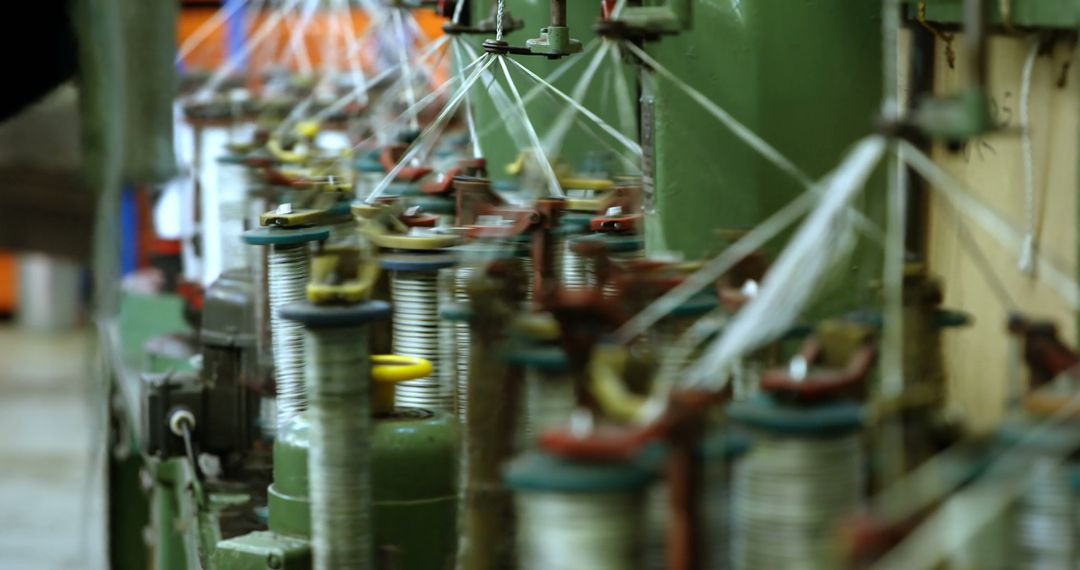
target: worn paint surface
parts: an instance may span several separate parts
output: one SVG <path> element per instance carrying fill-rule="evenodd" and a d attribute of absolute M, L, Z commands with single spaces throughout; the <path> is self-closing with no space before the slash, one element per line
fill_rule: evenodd
<path fill-rule="evenodd" d="M 1076 343 L 1075 312 L 1070 302 L 1041 275 L 1027 276 L 1019 271 L 1019 250 L 1002 246 L 997 239 L 966 216 L 960 218 L 944 199 L 934 195 L 929 203 L 929 267 L 944 279 L 947 306 L 973 313 L 975 321 L 971 328 L 945 334 L 945 354 L 952 406 L 976 429 L 990 428 L 1004 413 L 1008 364 L 1008 342 L 1004 325 L 1010 308 L 997 297 L 973 250 L 963 241 L 957 220 L 970 232 L 993 274 L 1000 279 L 1018 310 L 1056 321 L 1066 342 Z M 1075 73 L 1069 68 L 1076 52 L 1067 41 L 1059 41 L 1050 55 L 1037 58 L 1032 77 L 1030 108 L 1038 241 L 1041 252 L 1069 277 L 1077 274 L 1077 167 L 1078 97 Z M 1024 172 L 1019 124 L 1019 93 L 1024 62 L 1031 45 L 1026 37 L 993 37 L 989 47 L 989 90 L 995 117 L 1005 128 L 964 146 L 958 153 L 935 148 L 934 159 L 968 187 L 969 191 L 1018 233 L 1025 227 Z M 935 92 L 946 94 L 961 84 L 964 53 L 958 53 L 957 70 L 947 67 L 942 44 L 937 43 Z"/>
<path fill-rule="evenodd" d="M 879 3 L 838 0 L 776 1 L 702 0 L 693 4 L 691 29 L 647 46 L 647 50 L 664 66 L 732 114 L 813 177 L 819 177 L 836 165 L 845 149 L 871 130 L 881 96 Z M 728 227 L 753 227 L 801 191 L 797 184 L 762 159 L 665 78 L 656 77 L 656 171 L 660 220 L 666 245 L 693 258 L 718 249 L 713 230 Z M 650 236 L 650 247 L 656 247 L 658 236 Z"/>

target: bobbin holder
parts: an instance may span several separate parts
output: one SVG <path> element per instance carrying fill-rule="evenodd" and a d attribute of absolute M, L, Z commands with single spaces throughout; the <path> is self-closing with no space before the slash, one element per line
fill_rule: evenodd
<path fill-rule="evenodd" d="M 512 495 L 503 483 L 502 470 L 514 453 L 516 423 L 521 411 L 522 369 L 507 363 L 503 356 L 508 341 L 505 333 L 526 295 L 519 264 L 501 260 L 489 264 L 466 285 L 472 309 L 468 401 L 464 450 L 466 460 L 464 502 L 462 513 L 462 539 L 458 567 L 467 570 L 484 570 L 509 567 L 514 559 L 514 512 Z"/>
<path fill-rule="evenodd" d="M 443 25 L 443 32 L 449 35 L 494 35 L 497 31 L 497 20 L 498 16 L 497 3 L 492 3 L 492 8 L 488 17 L 473 24 L 459 23 L 452 21 L 455 9 L 456 2 L 452 0 L 439 0 L 439 6 L 438 13 L 442 16 L 452 20 Z M 524 21 L 519 18 L 514 18 L 511 14 L 509 9 L 504 9 L 502 21 L 504 33 L 509 33 L 524 28 Z M 466 0 L 466 4 L 462 11 L 463 15 L 471 12 L 471 3 Z M 471 19 L 465 16 L 466 21 Z"/>
<path fill-rule="evenodd" d="M 664 475 L 668 485 L 671 520 L 669 527 L 666 569 L 671 570 L 695 570 L 701 568 L 704 537 L 699 535 L 702 487 L 700 463 L 703 459 L 695 452 L 705 429 L 705 415 L 709 409 L 727 400 L 729 391 L 713 392 L 699 390 L 687 390 L 673 393 L 663 414 L 655 421 L 643 427 L 602 428 L 584 438 L 567 430 L 552 430 L 542 434 L 539 440 L 540 446 L 551 453 L 576 460 L 597 462 L 624 461 L 633 458 L 651 441 L 661 440 L 668 443 L 669 449 L 664 468 Z"/>
<path fill-rule="evenodd" d="M 1024 358 L 1030 370 L 1030 381 L 1029 390 L 1033 391 L 1048 384 L 1061 374 L 1068 373 L 1073 377 L 1080 378 L 1080 356 L 1074 350 L 1063 343 L 1058 336 L 1056 325 L 1048 321 L 1033 320 L 1021 314 L 1017 313 L 1009 316 L 1007 326 L 1009 333 L 1020 338 L 1023 343 Z"/>
<path fill-rule="evenodd" d="M 770 369 L 763 373 L 760 382 L 761 390 L 783 400 L 809 403 L 832 400 L 855 394 L 869 373 L 877 355 L 877 348 L 868 341 L 853 352 L 843 368 L 811 368 L 805 377 L 795 377 L 789 369 Z M 824 346 L 820 338 L 815 336 L 808 339 L 804 343 L 800 354 L 808 364 L 818 362 L 823 357 Z"/>

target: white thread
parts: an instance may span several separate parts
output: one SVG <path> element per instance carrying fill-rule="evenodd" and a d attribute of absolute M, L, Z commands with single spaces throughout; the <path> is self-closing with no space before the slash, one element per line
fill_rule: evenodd
<path fill-rule="evenodd" d="M 438 273 L 434 271 L 394 271 L 391 276 L 391 290 L 394 314 L 393 329 L 393 350 L 395 354 L 425 358 L 432 361 L 433 371 L 430 377 L 398 383 L 396 391 L 396 403 L 402 406 L 451 411 L 453 407 L 453 388 L 440 382 L 442 365 L 439 348 L 440 328 L 438 287 Z"/>
<path fill-rule="evenodd" d="M 306 345 L 310 358 L 306 368 L 311 400 L 309 469 L 313 558 L 315 570 L 369 570 L 374 562 L 373 534 L 370 517 L 371 505 L 371 422 L 369 365 L 366 327 L 347 327 L 306 330 Z"/>
<path fill-rule="evenodd" d="M 1020 93 L 1020 117 L 1022 152 L 1024 172 L 1025 210 L 1025 230 L 1018 263 L 1020 271 L 1029 276 L 1034 275 L 1035 270 L 1036 236 L 1034 171 L 1030 111 L 1030 96 L 1032 77 L 1035 64 L 1039 52 L 1040 42 L 1036 40 L 1033 42 L 1023 68 Z"/>
<path fill-rule="evenodd" d="M 887 141 L 882 136 L 871 136 L 863 139 L 825 180 L 818 204 L 793 236 L 762 282 L 760 292 L 742 308 L 717 340 L 710 344 L 701 358 L 688 371 L 688 383 L 719 388 L 728 378 L 726 370 L 745 354 L 788 330 L 799 316 L 830 269 L 849 252 L 854 243 L 854 236 L 846 213 L 851 202 L 862 189 L 887 148 Z"/>
<path fill-rule="evenodd" d="M 563 108 L 553 125 L 544 139 L 544 148 L 548 155 L 556 155 L 561 147 L 563 141 L 573 124 L 578 109 L 572 105 Z M 580 104 L 589 88 L 592 84 L 600 65 L 608 52 L 611 44 L 605 41 L 594 55 L 574 86 L 570 94 L 572 98 Z"/>
<path fill-rule="evenodd" d="M 196 48 L 200 46 L 210 35 L 228 21 L 242 8 L 248 4 L 248 0 L 239 0 L 232 2 L 226 2 L 212 17 L 201 24 L 179 47 L 174 62 L 179 63 Z"/>
<path fill-rule="evenodd" d="M 496 40 L 501 41 L 503 38 L 503 28 L 504 6 L 505 0 L 497 0 L 496 27 Z"/>
<path fill-rule="evenodd" d="M 567 103 L 574 106 L 577 110 L 637 156 L 641 156 L 643 152 L 641 146 L 636 142 L 631 140 L 603 120 L 594 113 L 549 83 L 515 60 L 511 59 L 510 61 L 515 64 L 518 68 L 535 81 L 547 88 L 549 92 L 554 94 Z"/>
<path fill-rule="evenodd" d="M 917 148 L 903 140 L 899 144 L 902 159 L 923 177 L 932 183 L 931 188 L 939 192 L 953 205 L 956 210 L 975 222 L 1005 249 L 1018 252 L 1022 246 L 1022 234 L 994 210 L 979 200 L 960 183 L 953 178 Z M 1049 258 L 1042 252 L 1036 250 L 1034 256 L 1038 270 L 1037 277 L 1053 289 L 1075 310 L 1080 308 L 1080 294 L 1076 280 L 1069 273 L 1060 269 L 1060 265 Z"/>
<path fill-rule="evenodd" d="M 406 98 L 410 108 L 416 106 L 416 97 L 413 73 L 412 67 L 408 59 L 407 48 L 410 44 L 405 31 L 400 9 L 394 9 L 392 12 L 395 27 L 398 37 L 395 43 L 399 60 L 399 65 L 402 72 L 402 81 L 404 82 Z M 410 128 L 416 130 L 419 125 L 416 113 L 409 115 Z"/>
<path fill-rule="evenodd" d="M 671 72 L 662 66 L 658 62 L 632 43 L 623 43 L 626 48 L 650 67 L 665 77 L 720 121 L 740 139 L 779 169 L 787 174 L 804 186 L 811 187 L 814 183 L 812 179 L 771 145 L 701 93 L 682 81 Z"/>
<path fill-rule="evenodd" d="M 565 425 L 569 419 L 576 405 L 575 387 L 573 377 L 566 371 L 553 372 L 542 370 L 535 366 L 528 366 L 525 373 L 526 389 L 526 416 L 524 433 L 526 437 L 532 439 L 549 429 Z"/>
<path fill-rule="evenodd" d="M 479 66 L 465 81 L 460 90 L 446 105 L 442 111 L 417 139 L 419 141 L 426 141 L 419 144 L 415 143 L 398 163 L 376 187 L 366 200 L 369 204 L 375 202 L 397 176 L 399 172 L 413 160 L 421 150 L 434 144 L 435 137 L 431 136 L 433 132 L 439 130 L 456 109 L 468 91 L 484 71 L 495 61 L 485 55 L 486 61 Z"/>
<path fill-rule="evenodd" d="M 303 328 L 299 323 L 281 317 L 278 312 L 282 307 L 305 299 L 309 271 L 308 260 L 308 243 L 291 245 L 272 245 L 268 257 L 268 292 L 271 315 L 271 333 L 277 398 L 278 428 L 282 427 L 295 416 L 307 408 L 307 400 L 304 379 L 304 366 L 305 360 Z"/>
<path fill-rule="evenodd" d="M 516 109 L 518 110 L 520 119 L 525 127 L 535 154 L 535 158 L 541 167 L 548 184 L 548 196 L 560 198 L 565 197 L 562 188 L 546 154 L 533 125 L 527 114 L 524 103 L 505 63 L 506 56 L 497 56 L 505 78 L 516 103 Z"/>
<path fill-rule="evenodd" d="M 970 460 L 963 458 L 964 451 L 948 452 L 930 461 L 913 474 L 922 485 L 913 484 L 910 477 L 901 480 L 875 501 L 873 515 L 886 516 L 888 520 L 904 520 L 898 517 L 910 512 L 914 513 L 948 495 L 948 499 L 903 540 L 881 558 L 872 568 L 880 570 L 914 570 L 935 568 L 948 556 L 965 548 L 987 525 L 999 520 L 1009 505 L 1038 479 L 1038 474 L 1031 469 L 1027 451 L 1051 430 L 1065 422 L 1080 409 L 1080 394 L 1068 399 L 1060 410 L 1030 429 L 1010 448 L 993 459 L 986 467 L 980 481 L 954 492 L 964 478 L 956 473 L 968 473 L 963 469 L 957 469 L 957 465 L 970 465 Z M 1043 456 L 1044 469 L 1059 464 L 1080 446 L 1080 434 L 1074 430 L 1062 430 L 1059 454 Z M 957 511 L 963 513 L 963 525 L 955 525 Z"/>
<path fill-rule="evenodd" d="M 636 491 L 631 493 L 556 493 L 522 492 L 518 494 L 517 503 L 520 520 L 518 534 L 519 563 L 522 570 L 615 570 L 636 568 L 640 566 L 643 540 L 644 506 L 643 495 Z"/>
<path fill-rule="evenodd" d="M 747 456 L 735 464 L 733 487 L 733 569 L 744 570 L 795 568 L 824 570 L 839 567 L 842 560 L 838 541 L 829 539 L 838 524 L 858 503 L 862 488 L 861 453 L 858 434 L 826 438 L 782 436 L 762 433 L 757 435 Z"/>

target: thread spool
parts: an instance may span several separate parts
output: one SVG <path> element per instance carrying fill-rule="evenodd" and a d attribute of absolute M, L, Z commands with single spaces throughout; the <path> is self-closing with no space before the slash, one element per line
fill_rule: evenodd
<path fill-rule="evenodd" d="M 458 263 L 452 270 L 452 297 L 456 306 L 443 311 L 441 315 L 452 331 L 446 333 L 446 339 L 453 343 L 442 348 L 443 353 L 453 353 L 454 389 L 454 408 L 460 422 L 464 425 L 467 419 L 468 384 L 472 342 L 469 320 L 471 313 L 467 287 L 482 265 L 495 260 L 514 258 L 515 249 L 507 246 L 493 243 L 473 243 L 449 248 Z"/>
<path fill-rule="evenodd" d="M 218 181 L 217 185 L 218 203 L 216 220 L 217 246 L 220 250 L 221 272 L 231 269 L 238 269 L 253 266 L 252 252 L 244 247 L 241 237 L 247 226 L 250 201 L 249 190 L 255 185 L 252 170 L 245 155 L 227 154 L 218 158 Z"/>
<path fill-rule="evenodd" d="M 655 479 L 655 473 L 637 463 L 591 463 L 573 462 L 541 452 L 529 452 L 512 463 L 506 473 L 507 484 L 514 490 L 519 520 L 518 539 L 518 566 L 523 570 L 575 570 L 586 568 L 601 570 L 629 570 L 643 568 L 642 549 L 644 534 L 645 491 Z"/>
<path fill-rule="evenodd" d="M 565 352 L 555 344 L 537 344 L 519 347 L 506 354 L 508 361 L 524 367 L 526 384 L 524 414 L 521 429 L 524 438 L 530 441 L 549 428 L 566 425 L 576 406 L 575 384 Z"/>
<path fill-rule="evenodd" d="M 657 354 L 661 355 L 660 364 L 661 368 L 657 376 L 661 378 L 673 378 L 687 367 L 698 351 L 686 352 L 680 349 L 680 340 L 699 318 L 718 307 L 718 299 L 710 294 L 698 294 L 678 306 L 656 324 L 650 335 Z"/>
<path fill-rule="evenodd" d="M 750 442 L 748 438 L 740 434 L 733 434 L 726 426 L 724 430 L 714 430 L 703 438 L 698 447 L 701 488 L 699 535 L 703 537 L 702 570 L 728 570 L 731 566 L 730 540 L 732 523 L 731 492 L 732 469 L 733 461 L 748 450 Z M 647 570 L 663 570 L 667 568 L 667 537 L 670 524 L 670 498 L 666 481 L 661 477 L 647 492 L 647 528 L 645 561 Z M 642 453 L 642 460 L 658 473 L 663 473 L 667 452 L 667 444 L 654 443 Z"/>
<path fill-rule="evenodd" d="M 559 226 L 554 233 L 553 248 L 554 257 L 553 264 L 558 272 L 559 280 L 564 287 L 571 288 L 585 288 L 592 287 L 595 283 L 591 279 L 585 259 L 571 249 L 571 242 L 573 238 L 589 234 L 589 225 L 594 214 L 590 213 L 569 211 L 563 213 L 559 220 Z"/>
<path fill-rule="evenodd" d="M 1037 423 L 1026 417 L 1020 417 L 1004 423 L 999 431 L 999 438 L 1007 442 L 1024 445 L 1018 452 L 1024 454 L 1023 463 L 1033 479 L 1010 509 L 1008 526 L 1010 538 L 1005 541 L 1010 545 L 1007 553 L 1008 567 L 1023 570 L 1073 569 L 1080 555 L 1080 508 L 1074 488 L 1073 474 L 1078 470 L 1075 462 L 1061 462 L 1059 457 L 1070 452 L 1069 441 L 1077 425 L 1067 423 L 1051 428 L 1037 427 Z M 1039 435 L 1031 435 L 1036 428 Z"/>
<path fill-rule="evenodd" d="M 433 373 L 427 378 L 404 382 L 397 387 L 396 403 L 401 406 L 437 410 L 454 411 L 454 386 L 444 382 L 448 376 L 441 369 L 452 364 L 442 362 L 441 357 L 445 350 L 440 349 L 440 340 L 445 336 L 439 313 L 439 271 L 454 266 L 454 256 L 439 253 L 414 251 L 409 253 L 383 254 L 380 259 L 381 266 L 390 272 L 391 295 L 394 305 L 393 337 L 392 344 L 394 353 L 428 359 L 433 363 Z"/>
<path fill-rule="evenodd" d="M 603 251 L 612 262 L 618 264 L 645 258 L 644 241 L 640 236 L 633 234 L 623 234 L 597 233 L 569 239 L 568 247 L 572 250 L 575 245 L 584 242 L 603 244 Z M 594 261 L 586 258 L 583 263 L 586 274 L 586 282 L 591 286 L 595 286 L 600 281 Z M 602 291 L 605 297 L 613 298 L 618 296 L 618 290 L 610 280 L 603 285 Z"/>
<path fill-rule="evenodd" d="M 371 520 L 371 441 L 372 425 L 370 371 L 367 324 L 373 321 L 387 318 L 390 314 L 389 304 L 377 301 L 348 305 L 320 306 L 304 301 L 281 309 L 282 317 L 303 325 L 305 333 L 305 346 L 310 356 L 305 371 L 309 393 L 310 445 L 308 472 L 310 488 L 313 567 L 317 570 L 369 570 L 374 562 L 374 544 Z"/>
<path fill-rule="evenodd" d="M 823 569 L 840 567 L 842 558 L 835 536 L 837 525 L 858 503 L 862 487 L 862 454 L 859 441 L 860 409 L 857 405 L 843 402 L 807 407 L 781 405 L 762 394 L 751 401 L 737 402 L 729 407 L 729 417 L 753 428 L 753 444 L 746 456 L 734 465 L 732 567 L 741 570 L 761 569 Z"/>
<path fill-rule="evenodd" d="M 360 156 L 353 164 L 353 168 L 355 176 L 354 183 L 354 191 L 356 200 L 362 201 L 366 199 L 386 175 L 386 170 L 378 159 L 378 150 Z"/>
<path fill-rule="evenodd" d="M 277 423 L 278 429 L 306 408 L 306 391 L 304 377 L 305 358 L 303 328 L 299 323 L 281 317 L 279 312 L 282 307 L 304 300 L 309 273 L 310 242 L 328 239 L 329 231 L 323 228 L 301 228 L 295 229 L 259 228 L 243 233 L 243 241 L 250 245 L 269 246 L 266 277 L 270 315 L 271 341 L 275 373 Z"/>

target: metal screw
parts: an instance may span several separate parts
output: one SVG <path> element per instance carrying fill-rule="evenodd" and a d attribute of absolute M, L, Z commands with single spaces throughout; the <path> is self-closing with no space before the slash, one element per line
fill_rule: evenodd
<path fill-rule="evenodd" d="M 269 554 L 267 558 L 267 568 L 274 570 L 278 570 L 283 568 L 283 562 L 280 556 L 276 554 Z"/>

